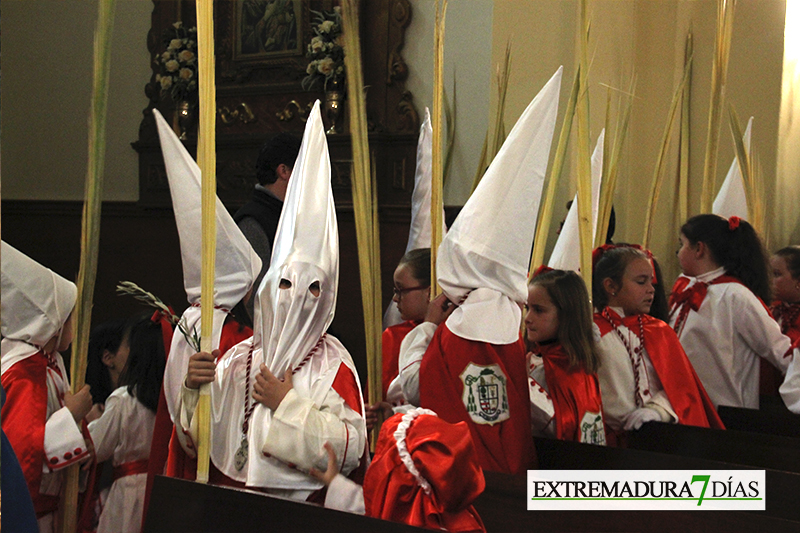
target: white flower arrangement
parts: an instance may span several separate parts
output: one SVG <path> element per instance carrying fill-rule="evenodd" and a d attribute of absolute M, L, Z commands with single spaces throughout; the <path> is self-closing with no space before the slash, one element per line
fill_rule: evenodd
<path fill-rule="evenodd" d="M 332 12 L 316 11 L 311 11 L 315 17 L 312 28 L 315 35 L 307 47 L 306 57 L 310 60 L 306 70 L 307 75 L 302 81 L 302 87 L 307 90 L 317 87 L 321 84 L 324 91 L 332 82 L 339 83 L 344 82 L 344 51 L 342 45 L 342 23 L 340 7 L 336 6 Z"/>
<path fill-rule="evenodd" d="M 174 102 L 192 99 L 197 93 L 198 88 L 197 79 L 197 27 L 185 28 L 179 20 L 173 24 L 164 34 L 163 42 L 166 49 L 155 62 L 160 66 L 160 73 L 156 75 L 155 81 L 159 84 L 162 96 L 169 94 Z"/>

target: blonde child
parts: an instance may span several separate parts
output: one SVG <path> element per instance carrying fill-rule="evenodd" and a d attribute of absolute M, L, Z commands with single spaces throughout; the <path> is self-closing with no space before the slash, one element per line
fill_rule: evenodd
<path fill-rule="evenodd" d="M 540 269 L 529 284 L 524 320 L 529 350 L 528 357 L 529 367 L 532 429 L 534 434 L 552 436 L 558 439 L 605 445 L 605 440 L 600 389 L 596 372 L 600 364 L 592 328 L 592 314 L 587 290 L 581 277 L 572 271 Z"/>
<path fill-rule="evenodd" d="M 89 386 L 85 386 L 75 395 L 70 394 L 66 369 L 60 353 L 70 346 L 72 339 L 72 311 L 76 301 L 77 290 L 74 284 L 29 258 L 3 241 L 2 246 L 2 339 L 1 344 L 2 384 L 7 396 L 2 408 L 2 427 L 20 461 L 34 505 L 40 531 L 49 532 L 54 529 L 54 519 L 59 507 L 64 467 L 90 459 L 90 449 L 82 434 L 82 422 L 93 406 Z"/>
<path fill-rule="evenodd" d="M 690 218 L 681 229 L 678 257 L 683 274 L 676 280 L 670 299 L 670 322 L 715 406 L 724 405 L 757 409 L 759 405 L 759 360 L 763 357 L 784 374 L 789 363 L 788 352 L 791 342 L 770 315 L 764 302 L 770 301 L 771 291 L 766 253 L 757 234 L 749 223 L 736 217 L 726 219 L 716 215 L 706 214 Z"/>
<path fill-rule="evenodd" d="M 601 356 L 601 366 L 598 372 L 603 399 L 604 415 L 607 426 L 612 430 L 611 442 L 624 443 L 625 431 L 638 430 L 645 423 L 653 421 L 722 428 L 723 425 L 683 350 L 674 331 L 664 322 L 648 315 L 654 297 L 653 278 L 654 269 L 648 255 L 637 247 L 606 245 L 595 250 L 593 281 L 594 304 L 597 311 L 594 319 L 601 336 L 598 346 Z"/>

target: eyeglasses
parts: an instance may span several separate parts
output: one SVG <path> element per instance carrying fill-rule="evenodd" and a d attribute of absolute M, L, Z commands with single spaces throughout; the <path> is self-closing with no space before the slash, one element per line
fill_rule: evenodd
<path fill-rule="evenodd" d="M 417 287 L 402 288 L 402 289 L 395 287 L 393 289 L 393 294 L 399 299 L 403 297 L 403 295 L 410 292 L 429 288 L 429 286 L 415 286 Z"/>

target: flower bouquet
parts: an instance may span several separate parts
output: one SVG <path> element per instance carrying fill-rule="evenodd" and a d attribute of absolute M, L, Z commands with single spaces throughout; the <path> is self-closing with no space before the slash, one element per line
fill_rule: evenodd
<path fill-rule="evenodd" d="M 157 62 L 160 66 L 160 73 L 156 75 L 156 81 L 160 86 L 162 97 L 168 93 L 174 102 L 178 102 L 195 98 L 198 90 L 197 77 L 197 27 L 185 28 L 179 20 L 173 24 L 164 34 L 163 41 L 166 49 L 159 57 Z"/>
<path fill-rule="evenodd" d="M 302 81 L 302 86 L 306 91 L 321 86 L 324 91 L 335 88 L 341 90 L 344 79 L 344 50 L 342 44 L 342 23 L 340 7 L 336 6 L 332 12 L 316 11 L 311 11 L 315 18 L 312 24 L 312 29 L 315 35 L 308 46 L 306 56 L 310 61 L 307 67 L 307 75 Z"/>

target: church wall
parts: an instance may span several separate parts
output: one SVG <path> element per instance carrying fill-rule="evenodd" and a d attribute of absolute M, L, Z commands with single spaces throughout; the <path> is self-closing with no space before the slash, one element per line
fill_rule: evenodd
<path fill-rule="evenodd" d="M 2 56 L 2 194 L 4 199 L 79 200 L 83 198 L 87 156 L 88 114 L 92 83 L 93 35 L 97 13 L 97 2 L 89 0 L 32 0 L 3 2 L 1 42 Z M 105 200 L 134 201 L 138 199 L 138 157 L 129 144 L 136 139 L 142 110 L 148 104 L 143 89 L 150 77 L 149 60 L 146 41 L 153 4 L 147 0 L 123 0 L 118 2 L 113 31 L 107 127 L 107 148 L 105 168 Z"/>
<path fill-rule="evenodd" d="M 715 19 L 715 2 L 700 0 L 601 0 L 589 2 L 592 35 L 590 42 L 590 98 L 592 146 L 604 124 L 607 86 L 627 88 L 632 71 L 638 79 L 628 138 L 623 149 L 615 201 L 617 228 L 615 240 L 641 242 L 649 188 L 673 92 L 682 77 L 685 34 L 691 25 L 693 29 L 695 50 L 691 101 L 690 214 L 697 213 L 705 150 Z M 757 150 L 770 190 L 774 186 L 783 52 L 784 1 L 741 0 L 737 3 L 726 100 L 734 104 L 742 122 L 755 115 L 753 146 Z M 509 129 L 536 92 L 561 63 L 565 68 L 558 128 L 574 74 L 577 49 L 575 29 L 578 18 L 578 1 L 542 0 L 523 2 L 497 0 L 493 12 L 493 63 L 500 59 L 507 39 L 513 35 L 512 70 L 505 122 Z M 674 254 L 680 222 L 674 204 L 677 179 L 677 129 L 665 169 L 665 179 L 653 230 L 652 248 L 664 264 L 670 281 L 678 272 Z M 560 184 L 549 243 L 552 248 L 559 221 L 567 214 L 563 204 L 575 194 L 574 165 L 568 161 L 564 176 L 570 185 Z M 716 182 L 718 188 L 734 157 L 726 108 L 721 130 Z M 570 151 L 575 147 L 574 127 Z M 772 242 L 772 249 L 785 243 Z"/>
<path fill-rule="evenodd" d="M 462 205 L 468 198 L 489 121 L 489 95 L 495 67 L 492 57 L 492 32 L 493 2 L 486 0 L 459 0 L 449 2 L 446 14 L 444 82 L 448 97 L 452 100 L 455 82 L 457 126 L 452 168 L 448 175 L 444 192 L 444 200 L 447 205 Z M 425 106 L 432 107 L 433 91 L 433 35 L 435 23 L 435 3 L 430 0 L 411 0 L 412 10 L 412 21 L 406 33 L 406 43 L 402 53 L 409 66 L 409 77 L 405 86 L 413 93 L 416 106 L 422 121 Z"/>

